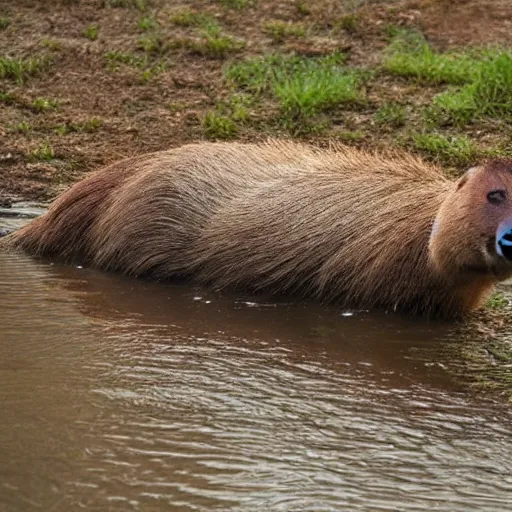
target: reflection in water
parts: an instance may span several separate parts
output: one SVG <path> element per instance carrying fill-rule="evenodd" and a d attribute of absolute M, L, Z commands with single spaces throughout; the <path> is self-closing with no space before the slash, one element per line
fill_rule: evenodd
<path fill-rule="evenodd" d="M 94 271 L 36 263 L 24 256 L 0 254 L 0 510 L 103 510 L 364 511 L 480 511 L 510 510 L 512 499 L 511 414 L 462 394 L 451 382 L 446 367 L 455 352 L 449 326 L 408 321 L 390 315 L 355 312 L 351 315 L 316 305 L 278 303 L 238 296 L 222 296 L 185 286 L 160 285 L 105 275 Z"/>

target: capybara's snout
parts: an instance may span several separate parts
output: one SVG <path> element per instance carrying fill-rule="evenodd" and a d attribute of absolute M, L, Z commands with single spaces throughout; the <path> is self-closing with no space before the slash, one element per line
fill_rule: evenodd
<path fill-rule="evenodd" d="M 496 253 L 503 258 L 509 263 L 512 264 L 512 219 L 508 219 L 501 224 L 498 228 L 496 235 Z"/>

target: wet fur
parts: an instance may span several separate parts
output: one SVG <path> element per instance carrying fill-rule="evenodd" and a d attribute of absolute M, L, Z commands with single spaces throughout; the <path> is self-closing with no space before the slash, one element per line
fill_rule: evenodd
<path fill-rule="evenodd" d="M 69 262 L 77 262 L 110 271 L 162 280 L 183 277 L 219 288 L 234 287 L 334 301 L 342 306 L 360 308 L 383 308 L 415 314 L 449 317 L 460 316 L 477 306 L 492 287 L 493 278 L 468 272 L 467 279 L 454 280 L 434 267 L 429 258 L 429 238 L 434 220 L 443 201 L 456 187 L 438 168 L 408 155 L 384 156 L 343 147 L 321 150 L 294 143 L 270 142 L 262 145 L 222 144 L 196 144 L 121 161 L 80 181 L 57 200 L 46 214 L 6 239 L 6 244 L 23 249 L 32 254 Z"/>

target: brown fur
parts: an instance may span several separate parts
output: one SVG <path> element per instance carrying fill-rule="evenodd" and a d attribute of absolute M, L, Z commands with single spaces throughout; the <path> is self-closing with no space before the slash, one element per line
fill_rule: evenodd
<path fill-rule="evenodd" d="M 198 144 L 121 161 L 84 179 L 61 196 L 47 213 L 8 238 L 5 243 L 33 254 L 138 276 L 166 279 L 182 276 L 220 288 L 239 287 L 334 301 L 347 307 L 371 308 L 378 307 L 424 315 L 459 316 L 478 306 L 496 281 L 511 274 L 509 265 L 492 269 L 481 249 L 494 234 L 497 222 L 512 212 L 502 210 L 491 223 L 482 218 L 489 215 L 481 197 L 498 174 L 512 190 L 512 181 L 504 163 L 487 164 L 456 184 L 444 177 L 440 169 L 407 155 L 382 156 L 339 146 L 326 151 L 294 143 L 272 142 L 262 145 L 222 144 Z M 436 233 L 431 236 L 432 226 L 437 216 Z"/>

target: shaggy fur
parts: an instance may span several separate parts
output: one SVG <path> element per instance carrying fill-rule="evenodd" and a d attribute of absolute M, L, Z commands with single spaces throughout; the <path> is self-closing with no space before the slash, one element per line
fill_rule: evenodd
<path fill-rule="evenodd" d="M 48 212 L 6 239 L 4 243 L 35 255 L 93 266 L 101 269 L 162 280 L 184 277 L 219 288 L 239 287 L 337 302 L 346 307 L 369 308 L 380 307 L 409 313 L 449 317 L 460 316 L 478 305 L 499 278 L 475 257 L 473 236 L 492 237 L 496 227 L 477 227 L 492 232 L 476 233 L 466 210 L 473 197 L 463 192 L 468 185 L 448 181 L 439 169 L 407 155 L 383 156 L 343 147 L 321 150 L 294 143 L 271 142 L 262 145 L 224 144 L 196 144 L 121 161 L 82 180 L 57 199 Z M 468 195 L 452 220 L 437 219 L 436 228 L 443 227 L 440 241 L 431 234 L 433 222 L 444 207 L 448 218 L 461 193 Z"/>

